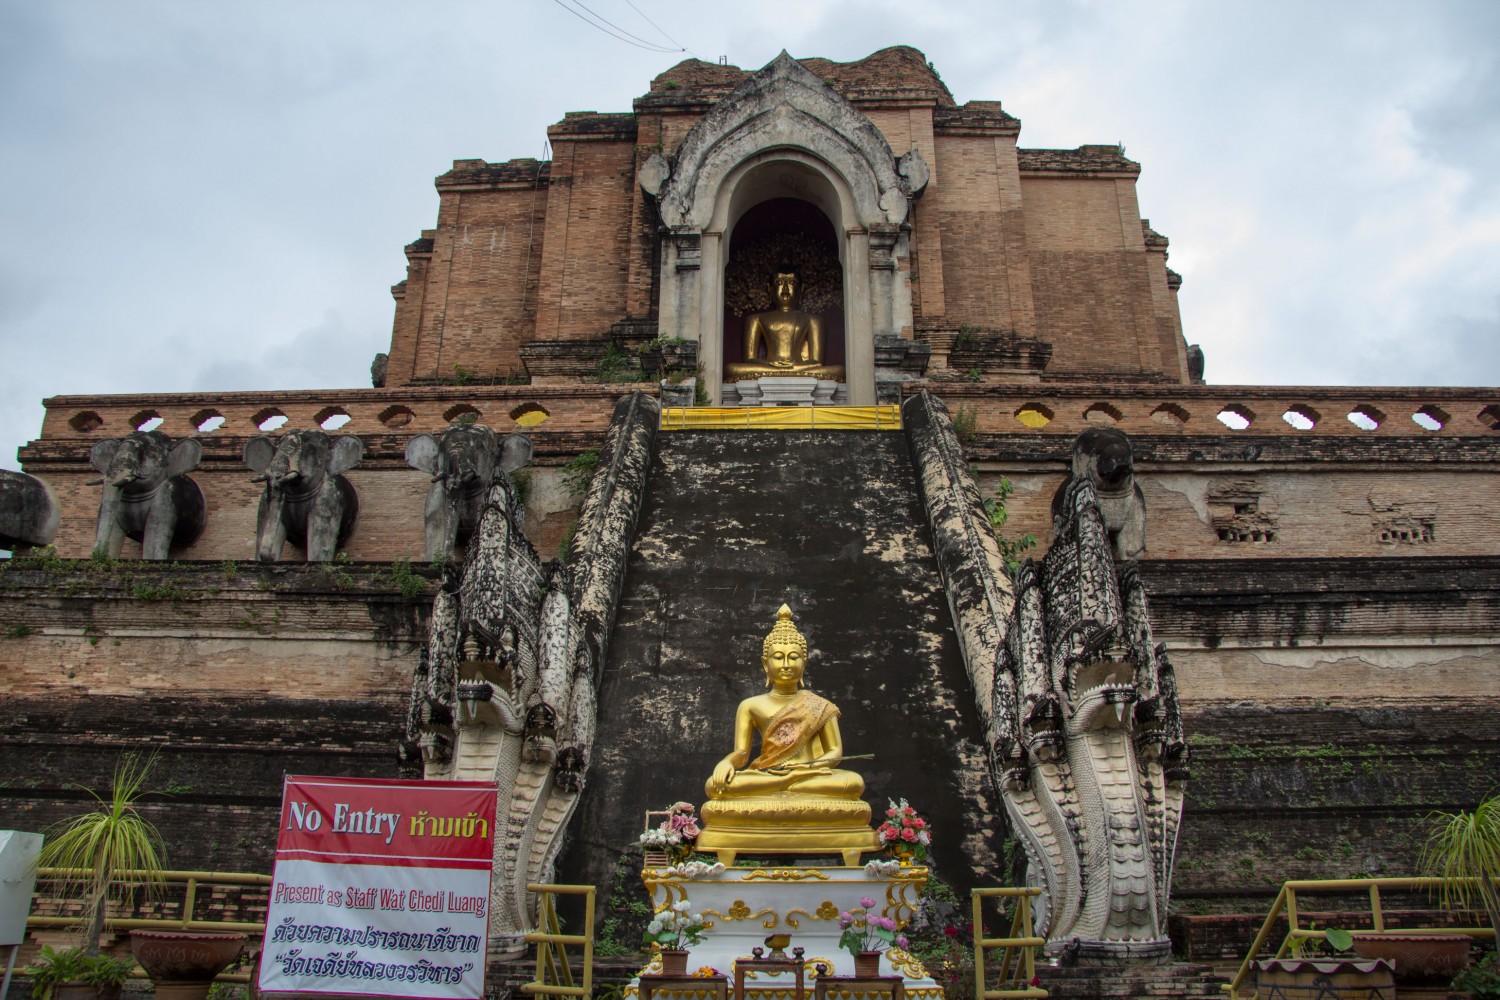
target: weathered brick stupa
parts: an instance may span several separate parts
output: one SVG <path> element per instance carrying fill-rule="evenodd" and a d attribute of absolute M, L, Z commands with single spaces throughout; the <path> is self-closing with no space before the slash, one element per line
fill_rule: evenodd
<path fill-rule="evenodd" d="M 1181 327 L 1167 241 L 1140 215 L 1134 163 L 1115 145 L 1024 149 L 1020 122 L 995 101 L 957 102 L 919 51 L 897 46 L 849 64 L 781 55 L 759 71 L 689 60 L 663 72 L 626 113 L 571 112 L 549 130 L 552 160 L 458 161 L 437 179 L 438 222 L 407 246 L 389 351 L 376 357 L 371 389 L 50 397 L 39 437 L 19 451 L 25 474 L 0 473 L 0 542 L 17 554 L 0 572 L 0 828 L 37 829 L 77 808 L 72 784 L 102 785 L 122 749 L 159 749 L 150 805 L 181 869 L 269 871 L 282 774 L 439 774 L 501 781 L 507 855 L 498 859 L 494 912 L 525 928 L 524 880 L 547 874 L 599 884 L 606 898 L 645 810 L 700 796 L 736 704 L 757 690 L 761 636 L 785 601 L 808 639 L 808 682 L 841 707 L 844 738 L 875 808 L 904 795 L 933 818 L 935 870 L 954 885 L 1004 882 L 1050 857 L 1073 883 L 1079 855 L 1056 838 L 1081 792 L 1053 779 L 1060 746 L 1092 726 L 1131 726 L 1132 740 L 1097 730 L 1090 752 L 1153 784 L 1136 845 L 1110 856 L 1143 889 L 1111 891 L 1140 922 L 1124 951 L 1161 954 L 1169 906 L 1178 947 L 1200 956 L 1241 943 L 1225 914 L 1262 912 L 1283 878 L 1412 873 L 1417 821 L 1431 809 L 1472 805 L 1491 789 L 1500 736 L 1493 679 L 1500 668 L 1500 390 L 1212 385 Z M 881 429 L 746 430 L 766 422 L 874 406 Z M 1088 903 L 1047 917 L 1086 936 L 1114 934 Z M 995 538 L 985 503 L 1009 515 Z"/>

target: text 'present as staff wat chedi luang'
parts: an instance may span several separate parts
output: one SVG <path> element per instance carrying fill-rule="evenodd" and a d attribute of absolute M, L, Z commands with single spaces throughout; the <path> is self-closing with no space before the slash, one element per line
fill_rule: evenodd
<path fill-rule="evenodd" d="M 1026 149 L 1020 121 L 994 100 L 958 103 L 921 52 L 897 46 L 848 64 L 782 54 L 757 71 L 688 60 L 661 73 L 628 112 L 571 112 L 549 129 L 552 160 L 459 160 L 437 179 L 437 225 L 406 246 L 392 333 L 367 389 L 52 397 L 19 472 L 0 474 L 0 651 L 0 827 L 35 830 L 77 811 L 73 784 L 104 785 L 121 750 L 158 748 L 151 809 L 179 870 L 270 872 L 286 775 L 485 786 L 498 804 L 484 815 L 369 804 L 324 819 L 361 844 L 490 837 L 489 891 L 452 888 L 464 914 L 486 928 L 489 965 L 521 954 L 539 919 L 535 882 L 596 886 L 600 947 L 638 951 L 647 991 L 678 938 L 731 980 L 738 962 L 791 997 L 789 964 L 808 977 L 856 975 L 852 951 L 880 952 L 872 973 L 926 998 L 955 988 L 921 953 L 921 934 L 966 924 L 944 890 L 1031 885 L 1044 957 L 1090 968 L 1156 967 L 1158 996 L 1209 988 L 1172 959 L 1238 960 L 1285 879 L 1413 874 L 1426 813 L 1474 805 L 1490 793 L 1500 744 L 1493 679 L 1500 666 L 1500 391 L 1490 388 L 1219 386 L 1181 326 L 1167 240 L 1140 215 L 1137 165 L 1116 145 Z M 251 920 L 268 901 L 247 888 L 215 897 L 216 919 Z M 423 909 L 435 888 L 393 879 L 387 889 Z M 280 975 L 314 976 L 312 961 L 286 947 Z M 451 967 L 468 984 L 487 966 L 477 951 Z"/>

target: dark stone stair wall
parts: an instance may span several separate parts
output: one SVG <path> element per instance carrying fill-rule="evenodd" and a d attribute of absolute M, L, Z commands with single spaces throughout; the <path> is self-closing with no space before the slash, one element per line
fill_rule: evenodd
<path fill-rule="evenodd" d="M 1002 809 L 992 789 L 970 688 L 941 586 L 905 436 L 888 432 L 749 432 L 665 432 L 659 438 L 601 686 L 597 748 L 559 872 L 561 881 L 600 885 L 602 902 L 610 897 L 618 858 L 643 829 L 644 813 L 682 799 L 701 805 L 704 780 L 731 747 L 737 702 L 765 689 L 759 653 L 781 603 L 789 603 L 810 645 L 807 686 L 838 704 L 847 753 L 874 753 L 875 760 L 850 762 L 866 779 L 866 796 L 879 818 L 889 798 L 905 797 L 935 824 L 933 859 L 939 875 L 961 889 L 1000 876 Z"/>

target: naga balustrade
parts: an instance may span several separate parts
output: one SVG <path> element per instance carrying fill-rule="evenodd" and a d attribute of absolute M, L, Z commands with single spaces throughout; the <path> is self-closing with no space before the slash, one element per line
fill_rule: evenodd
<path fill-rule="evenodd" d="M 1036 981 L 1035 962 L 1036 949 L 1045 945 L 1045 939 L 1032 934 L 1031 898 L 1041 894 L 1041 887 L 982 887 L 971 890 L 975 986 L 975 1000 L 1019 1000 L 1023 998 L 1040 1000 L 1050 995 L 1046 988 L 1030 985 Z M 1016 898 L 1009 934 L 1003 937 L 987 937 L 983 930 L 983 901 L 987 898 Z M 997 981 L 1000 988 L 987 989 L 986 958 L 988 951 L 1001 951 Z"/>
<path fill-rule="evenodd" d="M 593 949 L 595 910 L 595 886 L 528 883 L 526 891 L 540 894 L 541 915 L 539 923 L 543 930 L 526 933 L 524 940 L 537 945 L 534 980 L 521 986 L 521 990 L 528 995 L 582 997 L 591 996 L 593 973 Z M 581 934 L 563 934 L 556 911 L 555 897 L 560 895 L 583 896 L 585 901 L 584 923 Z M 566 946 L 582 946 L 582 985 L 576 986 Z"/>
<path fill-rule="evenodd" d="M 1320 942 L 1326 939 L 1326 931 L 1299 925 L 1298 894 L 1367 894 L 1369 909 L 1353 913 L 1369 913 L 1369 926 L 1343 928 L 1354 932 L 1464 934 L 1481 940 L 1496 936 L 1496 929 L 1487 927 L 1386 927 L 1381 891 L 1439 891 L 1445 886 L 1477 886 L 1477 879 L 1450 879 L 1426 877 L 1288 881 L 1284 883 L 1250 949 L 1231 981 L 1223 986 L 1233 1000 L 1239 1000 L 1253 963 L 1271 936 L 1276 921 L 1284 916 L 1289 929 L 1272 957 L 1280 958 L 1299 954 L 1309 940 Z"/>

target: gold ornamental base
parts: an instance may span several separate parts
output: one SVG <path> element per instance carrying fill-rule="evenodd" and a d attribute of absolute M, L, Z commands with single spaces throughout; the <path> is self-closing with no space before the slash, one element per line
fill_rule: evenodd
<path fill-rule="evenodd" d="M 715 853 L 721 863 L 731 867 L 739 853 L 774 854 L 839 854 L 847 867 L 859 866 L 861 854 L 882 850 L 882 844 L 870 825 L 871 807 L 861 800 L 769 796 L 751 798 L 710 800 L 700 810 L 702 830 L 694 845 L 698 851 Z"/>

